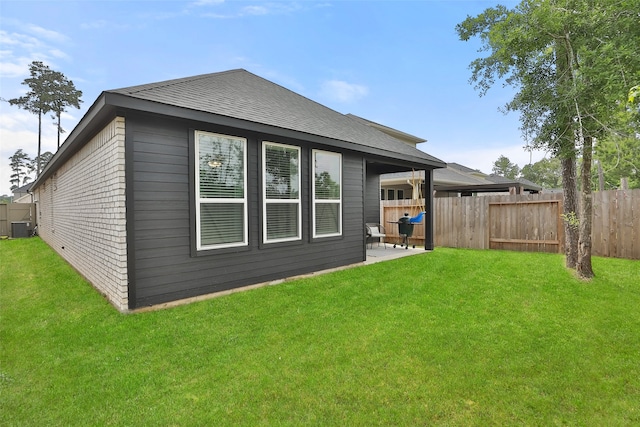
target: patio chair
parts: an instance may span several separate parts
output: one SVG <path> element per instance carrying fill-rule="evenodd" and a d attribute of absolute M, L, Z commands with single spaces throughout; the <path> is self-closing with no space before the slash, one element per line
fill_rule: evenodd
<path fill-rule="evenodd" d="M 367 235 L 367 240 L 369 239 L 378 238 L 378 247 L 380 242 L 381 240 L 385 249 L 386 249 L 386 240 L 385 242 L 386 233 L 384 228 L 381 224 L 371 223 L 366 223 Z M 373 241 L 371 241 L 371 247 L 373 247 Z"/>

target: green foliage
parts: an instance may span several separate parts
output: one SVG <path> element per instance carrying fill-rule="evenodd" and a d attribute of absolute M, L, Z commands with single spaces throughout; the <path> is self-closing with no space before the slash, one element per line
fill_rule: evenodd
<path fill-rule="evenodd" d="M 31 77 L 25 79 L 22 84 L 28 86 L 29 90 L 25 95 L 8 101 L 11 105 L 15 105 L 32 113 L 38 115 L 46 114 L 53 109 L 54 97 L 55 90 L 54 73 L 48 66 L 39 61 L 33 61 L 30 65 L 29 69 Z"/>
<path fill-rule="evenodd" d="M 12 191 L 29 182 L 30 180 L 29 174 L 32 160 L 22 149 L 18 149 L 13 155 L 9 157 L 12 173 L 10 176 L 10 182 Z"/>
<path fill-rule="evenodd" d="M 42 170 L 51 159 L 54 154 L 48 151 L 35 158 L 30 158 L 22 149 L 18 149 L 10 158 L 10 165 L 13 173 L 10 175 L 11 191 L 31 181 L 32 177 L 31 175 L 37 170 Z"/>
<path fill-rule="evenodd" d="M 594 258 L 599 275 L 586 285 L 563 267 L 560 255 L 436 248 L 434 252 L 284 283 L 161 311 L 126 315 L 119 314 L 86 282 L 38 238 L 0 242 L 3 305 L 0 315 L 0 395 L 0 425 L 294 425 L 637 425 L 640 421 L 640 318 L 640 261 Z"/>
<path fill-rule="evenodd" d="M 640 139 L 633 137 L 617 137 L 612 135 L 608 138 L 599 140 L 595 148 L 595 158 L 601 165 L 604 177 L 604 190 L 620 188 L 622 178 L 628 178 L 628 188 L 640 188 Z"/>
<path fill-rule="evenodd" d="M 340 184 L 333 180 L 329 172 L 323 170 L 323 172 L 315 174 L 315 190 L 316 198 L 321 199 L 340 199 Z"/>
<path fill-rule="evenodd" d="M 488 52 L 486 57 L 476 59 L 471 64 L 472 80 L 483 95 L 498 79 L 519 90 L 514 99 L 505 106 L 507 111 L 520 111 L 522 130 L 535 147 L 544 147 L 561 156 L 572 155 L 574 144 L 579 141 L 578 129 L 584 136 L 601 137 L 604 131 L 611 126 L 611 116 L 616 103 L 628 101 L 630 87 L 640 81 L 640 60 L 636 48 L 640 43 L 640 32 L 637 23 L 638 0 L 627 0 L 611 2 L 536 0 L 523 0 L 513 10 L 502 6 L 487 9 L 476 17 L 469 17 L 455 27 L 462 41 L 478 36 L 483 44 L 482 52 Z"/>
<path fill-rule="evenodd" d="M 564 221 L 568 224 L 569 227 L 576 229 L 578 229 L 580 225 L 580 221 L 576 213 L 574 212 L 568 212 L 570 213 L 562 214 L 560 215 Z"/>
<path fill-rule="evenodd" d="M 560 160 L 555 157 L 551 158 L 544 158 L 535 163 L 526 165 L 521 169 L 521 177 L 526 179 L 548 189 L 562 188 L 562 176 Z"/>
<path fill-rule="evenodd" d="M 80 107 L 82 92 L 75 87 L 74 83 L 61 73 L 56 71 L 53 72 L 54 90 L 53 98 L 51 106 L 51 110 L 54 114 L 53 118 L 56 119 L 57 131 L 57 147 L 60 148 L 60 136 L 64 131 L 61 126 L 61 114 L 67 110 L 67 107 L 74 107 L 79 109 Z"/>
<path fill-rule="evenodd" d="M 518 165 L 511 162 L 506 156 L 500 155 L 498 159 L 493 163 L 492 173 L 499 176 L 512 179 L 516 179 L 520 173 L 520 169 Z"/>
<path fill-rule="evenodd" d="M 64 131 L 60 126 L 60 119 L 61 113 L 65 111 L 68 106 L 73 106 L 77 108 L 82 101 L 80 99 L 82 92 L 76 89 L 72 81 L 67 79 L 62 73 L 51 69 L 41 61 L 33 61 L 29 67 L 30 77 L 25 79 L 22 84 L 28 86 L 29 90 L 24 96 L 8 100 L 11 105 L 14 105 L 26 110 L 38 116 L 38 145 L 37 158 L 41 158 L 41 127 L 42 115 L 46 114 L 50 112 L 54 112 L 57 119 L 58 137 L 58 149 L 60 144 L 60 133 Z M 40 162 L 36 162 L 36 177 L 40 174 Z"/>
<path fill-rule="evenodd" d="M 48 163 L 52 158 L 54 154 L 49 151 L 42 153 L 37 159 L 33 159 L 32 163 L 36 166 L 32 166 L 32 169 L 37 169 L 38 167 L 42 170 Z"/>

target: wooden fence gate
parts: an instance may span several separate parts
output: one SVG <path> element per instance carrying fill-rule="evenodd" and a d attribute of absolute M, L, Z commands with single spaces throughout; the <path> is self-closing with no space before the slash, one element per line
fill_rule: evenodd
<path fill-rule="evenodd" d="M 525 200 L 523 201 L 503 201 L 489 202 L 489 248 L 521 251 L 563 253 L 564 229 L 561 216 L 563 209 L 561 200 Z"/>

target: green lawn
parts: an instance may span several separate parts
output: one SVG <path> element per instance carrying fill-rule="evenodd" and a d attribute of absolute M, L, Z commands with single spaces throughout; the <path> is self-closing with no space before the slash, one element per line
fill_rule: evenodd
<path fill-rule="evenodd" d="M 484 426 L 491 425 L 562 425 L 611 426 L 640 425 L 640 261 L 594 258 L 595 280 L 586 283 L 576 280 L 558 255 L 439 248 L 433 252 L 262 288 L 161 311 L 124 315 L 115 310 L 38 238 L 0 242 L 1 309 L 0 314 L 0 426 L 97 426 L 326 425 L 341 426 L 402 425 Z"/>

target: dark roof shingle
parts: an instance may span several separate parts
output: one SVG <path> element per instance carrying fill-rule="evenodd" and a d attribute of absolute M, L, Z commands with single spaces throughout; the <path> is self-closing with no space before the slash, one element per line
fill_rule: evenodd
<path fill-rule="evenodd" d="M 355 119 L 331 109 L 294 92 L 242 69 L 239 69 L 129 87 L 107 91 L 143 100 L 230 117 L 270 126 L 287 129 L 386 151 L 391 155 L 397 153 L 436 163 L 442 163 L 442 161 L 362 123 Z"/>

